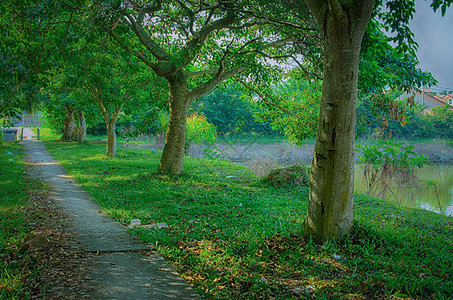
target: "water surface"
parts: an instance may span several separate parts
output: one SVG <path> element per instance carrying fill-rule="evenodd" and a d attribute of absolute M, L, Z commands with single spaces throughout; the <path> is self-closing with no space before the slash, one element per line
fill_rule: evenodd
<path fill-rule="evenodd" d="M 416 187 L 409 187 L 398 184 L 394 184 L 390 187 L 392 191 L 388 190 L 383 194 L 380 197 L 387 201 L 398 203 L 402 206 L 409 207 L 416 207 L 440 213 L 442 208 L 442 214 L 453 216 L 453 165 L 432 165 L 416 170 L 416 175 L 423 181 Z M 355 169 L 355 189 L 362 192 L 367 192 L 367 186 L 363 179 L 363 166 L 357 165 Z M 428 185 L 427 180 L 434 180 L 437 184 L 437 195 L 434 187 Z"/>

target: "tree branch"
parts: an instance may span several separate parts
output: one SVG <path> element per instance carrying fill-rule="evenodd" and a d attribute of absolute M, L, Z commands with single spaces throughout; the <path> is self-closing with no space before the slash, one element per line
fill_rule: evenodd
<path fill-rule="evenodd" d="M 136 35 L 145 47 L 149 50 L 151 54 L 159 60 L 163 60 L 168 58 L 170 55 L 160 47 L 157 43 L 152 40 L 150 36 L 146 33 L 142 27 L 138 24 L 137 23 L 133 17 L 128 14 L 124 12 L 121 13 L 130 21 L 125 23 L 128 23 Z"/>
<path fill-rule="evenodd" d="M 270 23 L 268 22 L 264 22 L 252 21 L 254 22 L 245 23 L 241 25 L 234 26 L 232 25 L 224 27 L 233 30 L 239 30 L 252 27 L 256 25 L 265 25 Z"/>
<path fill-rule="evenodd" d="M 192 35 L 195 35 L 194 28 L 193 30 L 194 22 L 194 12 L 189 9 L 183 2 L 179 0 L 174 0 L 177 2 L 178 2 L 181 7 L 185 10 L 189 17 L 190 24 L 189 29 Z"/>
<path fill-rule="evenodd" d="M 194 52 L 200 48 L 204 43 L 208 37 L 210 33 L 216 30 L 222 29 L 232 24 L 237 20 L 235 15 L 231 11 L 227 11 L 227 15 L 222 18 L 212 22 L 204 26 L 194 33 L 193 37 L 185 44 L 179 52 L 179 57 L 185 57 L 185 58 L 180 65 L 179 68 L 183 68 L 189 64 L 193 58 L 189 53 Z"/>
<path fill-rule="evenodd" d="M 147 65 L 154 71 L 158 70 L 157 69 L 157 64 L 152 62 L 145 57 L 142 53 L 135 51 L 131 49 L 124 43 L 121 40 L 112 30 L 108 30 L 104 28 L 117 43 L 130 54 L 135 56 L 138 58 Z"/>
<path fill-rule="evenodd" d="M 194 99 L 198 99 L 207 94 L 211 91 L 219 84 L 225 80 L 234 76 L 246 69 L 244 66 L 239 67 L 226 71 L 223 70 L 223 66 L 221 66 L 217 72 L 211 79 L 204 83 L 200 85 L 191 91 L 190 90 L 191 98 Z"/>
<path fill-rule="evenodd" d="M 322 25 L 325 23 L 324 19 L 327 8 L 327 4 L 325 0 L 305 0 L 305 2 L 311 12 L 315 18 L 318 24 L 318 27 L 321 28 L 325 25 Z"/>
<path fill-rule="evenodd" d="M 148 15 L 152 14 L 157 11 L 161 10 L 162 6 L 162 4 L 161 0 L 156 0 L 155 5 L 146 7 L 143 7 L 139 12 L 137 18 L 137 23 L 141 26 L 142 26 L 144 19 L 145 16 Z"/>

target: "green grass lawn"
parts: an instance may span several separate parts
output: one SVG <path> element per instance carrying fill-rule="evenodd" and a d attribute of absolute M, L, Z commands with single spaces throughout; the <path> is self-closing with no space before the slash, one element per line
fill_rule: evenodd
<path fill-rule="evenodd" d="M 30 195 L 36 191 L 45 189 L 45 186 L 41 183 L 28 177 L 24 174 L 26 166 L 23 162 L 23 151 L 21 146 L 15 142 L 0 143 L 0 271 L 0 299 L 28 299 L 28 289 L 24 284 L 29 280 L 39 277 L 39 262 L 34 258 L 18 253 L 22 240 L 31 233 L 32 229 L 29 224 L 35 222 L 40 218 L 45 218 L 45 215 L 35 215 L 36 209 L 30 209 Z"/>
<path fill-rule="evenodd" d="M 302 239 L 302 223 L 307 210 L 308 187 L 274 187 L 266 185 L 243 167 L 221 160 L 205 160 L 186 157 L 182 176 L 166 176 L 156 172 L 161 153 L 140 149 L 119 149 L 117 158 L 108 159 L 104 156 L 105 144 L 87 144 L 46 142 L 51 152 L 106 211 L 112 217 L 125 224 L 138 217 L 143 224 L 168 223 L 168 228 L 153 229 L 137 228 L 132 232 L 153 245 L 199 293 L 209 298 L 244 299 L 273 298 L 277 299 L 306 298 L 326 299 L 413 298 L 449 299 L 453 293 L 453 245 L 452 218 L 421 210 L 400 208 L 362 195 L 356 195 L 356 221 L 352 231 L 342 242 L 328 242 L 321 246 Z"/>

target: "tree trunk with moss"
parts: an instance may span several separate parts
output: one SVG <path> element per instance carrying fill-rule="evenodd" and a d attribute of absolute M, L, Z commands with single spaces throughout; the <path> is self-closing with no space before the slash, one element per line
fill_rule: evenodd
<path fill-rule="evenodd" d="M 63 135 L 61 139 L 63 141 L 77 141 L 78 132 L 78 128 L 76 127 L 74 115 L 75 110 L 69 107 L 65 107 L 65 111 L 67 115 L 63 122 L 64 122 L 64 130 Z"/>
<path fill-rule="evenodd" d="M 173 174 L 180 174 L 182 170 L 185 151 L 184 150 L 186 131 L 186 120 L 191 101 L 191 96 L 187 84 L 187 79 L 185 75 L 182 71 L 178 71 L 175 75 L 168 79 L 169 83 L 169 122 L 165 138 L 165 144 L 159 166 L 159 171 L 161 172 Z"/>
<path fill-rule="evenodd" d="M 354 214 L 353 178 L 354 174 L 354 144 L 355 140 L 359 57 L 363 35 L 370 18 L 374 1 L 369 0 L 349 1 L 349 5 L 337 0 L 323 1 L 318 0 L 310 1 L 305 1 L 315 17 L 324 40 L 325 50 L 323 88 L 318 129 L 310 181 L 309 204 L 307 217 L 304 222 L 304 234 L 317 242 L 323 242 L 329 239 L 339 238 L 352 227 Z"/>
<path fill-rule="evenodd" d="M 78 116 L 78 122 L 79 126 L 78 131 L 78 142 L 82 144 L 85 143 L 86 143 L 86 133 L 87 129 L 86 124 L 86 120 L 84 114 L 82 110 L 78 110 L 77 112 Z"/>
<path fill-rule="evenodd" d="M 116 155 L 117 147 L 116 138 L 116 134 L 115 129 L 116 119 L 112 120 L 111 120 L 106 124 L 107 128 L 107 141 L 106 156 L 109 157 L 115 157 Z"/>

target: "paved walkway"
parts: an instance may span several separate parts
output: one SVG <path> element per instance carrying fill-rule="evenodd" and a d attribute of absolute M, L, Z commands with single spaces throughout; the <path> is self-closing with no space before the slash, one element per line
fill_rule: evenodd
<path fill-rule="evenodd" d="M 74 180 L 67 172 L 49 153 L 41 141 L 33 139 L 21 141 L 29 155 L 29 160 L 34 166 L 31 176 L 42 179 L 53 188 L 53 196 L 70 216 L 70 221 L 75 238 L 74 250 L 98 253 L 90 261 L 91 269 L 88 275 L 92 279 L 94 292 L 89 299 L 197 299 L 198 297 L 187 284 L 150 245 L 141 242 L 136 238 L 128 233 L 126 228 L 105 215 L 100 206 L 94 203 L 90 197 Z"/>

